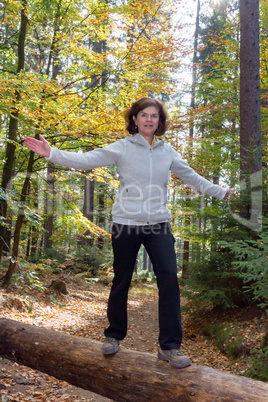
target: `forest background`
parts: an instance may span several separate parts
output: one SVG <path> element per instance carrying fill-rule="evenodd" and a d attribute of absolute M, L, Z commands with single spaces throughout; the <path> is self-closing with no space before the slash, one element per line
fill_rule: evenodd
<path fill-rule="evenodd" d="M 141 0 L 137 1 L 61 0 L 11 0 L 0 3 L 0 50 L 0 132 L 1 150 L 0 167 L 1 177 L 0 200 L 0 252 L 3 288 L 13 283 L 22 286 L 26 283 L 42 287 L 34 272 L 38 266 L 48 267 L 56 272 L 72 273 L 86 279 L 99 278 L 110 281 L 112 273 L 112 258 L 110 240 L 111 210 L 118 185 L 118 177 L 114 166 L 86 171 L 76 171 L 49 164 L 46 160 L 28 151 L 23 144 L 23 137 L 44 135 L 51 145 L 61 149 L 83 152 L 104 146 L 126 136 L 123 112 L 133 101 L 143 96 L 155 97 L 165 102 L 169 113 L 169 129 L 165 137 L 198 173 L 217 184 L 236 189 L 229 202 L 211 199 L 194 191 L 172 176 L 169 185 L 168 204 L 172 214 L 171 225 L 176 241 L 179 280 L 194 309 L 205 305 L 228 308 L 256 303 L 266 314 L 268 306 L 267 161 L 268 17 L 268 1 L 253 2 L 258 16 L 257 40 L 261 41 L 254 59 L 259 75 L 254 77 L 260 93 L 254 94 L 259 111 L 253 118 L 254 135 L 244 126 L 250 116 L 249 109 L 241 107 L 241 75 L 250 66 L 241 58 L 241 8 L 245 4 L 234 0 L 218 2 L 196 0 L 191 11 L 180 1 Z M 138 256 L 135 276 L 154 282 L 153 270 L 146 252 L 142 249 Z M 267 333 L 260 356 L 268 358 Z M 243 75 L 243 84 L 249 78 Z"/>

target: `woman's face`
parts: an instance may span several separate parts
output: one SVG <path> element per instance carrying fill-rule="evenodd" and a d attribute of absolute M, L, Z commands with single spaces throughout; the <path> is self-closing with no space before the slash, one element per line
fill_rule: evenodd
<path fill-rule="evenodd" d="M 159 119 L 159 113 L 156 107 L 152 106 L 149 106 L 138 113 L 136 117 L 134 116 L 133 115 L 133 119 L 135 123 L 138 128 L 138 132 L 145 137 L 153 137 L 154 134 L 158 127 Z"/>

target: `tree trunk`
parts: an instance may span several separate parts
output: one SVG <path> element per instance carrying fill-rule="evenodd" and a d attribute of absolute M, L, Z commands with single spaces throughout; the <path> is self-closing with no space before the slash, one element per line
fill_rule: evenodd
<path fill-rule="evenodd" d="M 24 208 L 23 206 L 19 208 L 17 219 L 15 226 L 13 244 L 12 250 L 11 257 L 8 269 L 5 275 L 2 287 L 7 288 L 10 284 L 13 273 L 15 272 L 19 250 L 20 234 L 24 219 Z M 27 172 L 26 178 L 25 178 L 20 198 L 20 201 L 22 205 L 25 203 L 26 198 L 28 194 L 29 185 L 33 167 L 34 161 L 34 152 L 31 151 L 28 163 Z"/>
<path fill-rule="evenodd" d="M 198 63 L 197 54 L 198 41 L 199 29 L 200 7 L 200 0 L 197 0 L 197 8 L 195 29 L 194 38 L 194 45 L 193 60 L 192 75 L 191 98 L 191 111 L 195 110 L 195 97 L 197 77 L 197 61 Z M 187 277 L 187 271 L 189 259 L 190 241 L 185 239 L 183 247 L 183 258 L 182 275 L 183 279 Z M 190 150 L 189 157 L 191 160 L 192 156 L 193 139 L 194 131 L 194 120 L 193 115 L 190 119 L 190 123 L 189 142 Z M 191 199 L 191 189 L 187 190 L 186 206 L 188 207 L 190 203 Z M 190 226 L 190 218 L 188 215 L 185 219 L 185 226 Z"/>
<path fill-rule="evenodd" d="M 10 184 L 12 177 L 16 146 L 18 123 L 18 119 L 19 111 L 17 105 L 20 100 L 20 93 L 16 90 L 13 110 L 10 117 L 8 133 L 8 141 L 6 149 L 5 162 L 3 167 L 2 180 L 1 187 L 5 193 Z M 26 13 L 27 0 L 22 1 L 21 18 L 21 22 L 19 35 L 18 42 L 18 58 L 17 75 L 24 69 L 25 59 L 25 46 L 26 32 L 28 20 Z M 2 251 L 5 244 L 6 232 L 6 225 L 0 225 L 0 261 L 2 256 Z M 8 209 L 7 200 L 3 197 L 0 201 L 0 213 L 6 220 L 7 214 L 7 207 Z"/>
<path fill-rule="evenodd" d="M 48 249 L 52 248 L 53 244 L 52 238 L 54 225 L 54 195 L 55 197 L 54 187 L 55 179 L 53 175 L 54 167 L 48 165 L 47 172 L 47 184 L 45 205 L 47 218 L 44 224 L 45 233 L 44 236 L 44 249 Z M 60 49 L 57 45 L 59 30 L 59 22 L 61 6 L 61 1 L 59 1 L 57 6 L 57 10 L 56 15 L 54 22 L 54 32 L 46 72 L 49 77 L 50 70 L 52 64 L 52 80 L 56 80 L 59 73 L 60 67 Z"/>
<path fill-rule="evenodd" d="M 240 45 L 240 158 L 241 180 L 244 184 L 245 189 L 241 194 L 241 215 L 244 219 L 243 223 L 250 228 L 253 214 L 256 215 L 261 214 L 261 210 L 256 212 L 256 208 L 260 210 L 259 205 L 254 205 L 251 200 L 252 188 L 261 185 L 254 174 L 261 173 L 262 166 L 261 131 L 260 106 L 260 64 L 259 41 L 259 0 L 240 0 L 240 32 L 241 36 Z"/>
<path fill-rule="evenodd" d="M 146 250 L 144 246 L 143 251 L 143 271 L 147 271 L 148 261 L 148 255 Z"/>
<path fill-rule="evenodd" d="M 87 170 L 86 172 L 85 170 L 84 191 L 83 213 L 83 214 L 86 218 L 92 222 L 93 222 L 94 214 L 94 191 L 95 183 L 94 179 L 90 178 L 90 173 L 92 173 L 92 170 Z M 90 231 L 86 231 L 85 236 L 92 236 L 91 238 L 87 238 L 81 236 L 79 240 L 79 244 L 83 246 L 86 245 L 93 245 L 93 236 Z M 86 150 L 87 152 L 93 149 L 89 147 Z"/>
<path fill-rule="evenodd" d="M 39 231 L 35 225 L 32 225 L 31 228 L 30 246 L 29 255 L 32 256 L 36 256 L 38 252 L 38 245 Z M 39 189 L 38 186 L 38 182 L 34 181 L 32 183 L 31 191 L 33 199 L 34 208 L 38 211 L 38 193 Z"/>
<path fill-rule="evenodd" d="M 47 184 L 45 196 L 45 212 L 47 217 L 44 223 L 45 234 L 44 235 L 44 249 L 48 249 L 52 248 L 53 242 L 52 240 L 54 215 L 54 184 L 55 180 L 53 175 L 54 169 L 54 167 L 50 166 L 48 166 L 47 171 Z"/>
<path fill-rule="evenodd" d="M 94 202 L 95 180 L 91 178 L 90 180 L 89 175 L 92 171 L 86 171 L 86 176 L 84 186 L 84 194 L 83 215 L 88 219 L 93 222 L 94 214 Z M 104 90 L 106 80 L 104 77 L 104 72 L 101 73 L 103 74 L 99 75 L 91 74 L 91 83 L 87 82 L 86 85 L 89 89 L 90 87 L 93 92 L 95 87 L 101 86 Z M 98 196 L 100 210 L 99 213 L 99 217 L 97 223 L 100 227 L 104 221 L 104 198 L 100 188 L 100 192 Z M 92 48 L 93 52 L 100 54 L 106 51 L 106 41 L 101 41 L 96 41 L 92 43 Z M 93 234 L 90 239 L 83 237 L 80 238 L 79 243 L 82 245 L 93 245 Z M 99 237 L 97 241 L 97 247 L 102 249 L 104 244 L 103 238 Z M 90 233 L 88 230 L 85 235 L 89 237 Z M 94 149 L 88 146 L 87 151 Z M 101 185 L 98 186 L 101 187 Z"/>
<path fill-rule="evenodd" d="M 101 343 L 84 338 L 70 335 L 6 319 L 0 318 L 0 355 L 19 363 L 44 372 L 57 378 L 112 399 L 118 402 L 137 401 L 141 402 L 146 401 L 200 401 L 204 402 L 219 401 L 231 402 L 238 401 L 251 401 L 261 402 L 268 401 L 268 384 L 244 377 L 229 374 L 207 367 L 194 365 L 184 369 L 176 369 L 170 366 L 168 362 L 161 361 L 152 354 L 123 349 L 113 356 L 103 357 L 101 350 Z"/>
<path fill-rule="evenodd" d="M 190 243 L 188 240 L 184 240 L 183 245 L 183 259 L 182 274 L 182 278 L 185 279 L 187 278 L 187 271 L 189 259 L 189 253 Z M 190 220 L 186 218 L 185 222 L 186 223 L 184 224 L 189 226 L 190 222 Z"/>
<path fill-rule="evenodd" d="M 103 229 L 105 225 L 105 201 L 104 188 L 105 184 L 101 183 L 99 183 L 98 188 L 98 215 L 97 222 L 98 226 L 102 228 Z M 103 249 L 104 244 L 104 240 L 102 236 L 99 236 L 97 240 L 97 246 L 99 249 Z"/>
<path fill-rule="evenodd" d="M 151 261 L 149 257 L 148 266 L 148 270 L 149 272 L 153 272 L 153 266 Z"/>

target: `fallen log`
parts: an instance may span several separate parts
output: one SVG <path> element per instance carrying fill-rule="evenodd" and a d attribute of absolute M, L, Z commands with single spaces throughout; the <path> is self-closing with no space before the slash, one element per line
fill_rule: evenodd
<path fill-rule="evenodd" d="M 168 362 L 162 361 L 152 354 L 133 351 L 122 348 L 117 354 L 107 357 L 102 355 L 100 342 L 95 341 L 14 321 L 8 319 L 0 318 L 0 355 L 24 365 L 43 372 L 74 385 L 91 391 L 119 402 L 136 401 L 140 402 L 147 401 L 227 401 L 231 402 L 238 401 L 268 401 L 268 384 L 263 382 L 222 372 L 208 367 L 193 365 L 184 369 L 176 369 L 170 366 Z"/>

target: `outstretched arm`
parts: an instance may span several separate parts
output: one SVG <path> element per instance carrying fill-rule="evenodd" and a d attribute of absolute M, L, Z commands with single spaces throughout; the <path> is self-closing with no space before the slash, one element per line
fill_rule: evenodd
<path fill-rule="evenodd" d="M 117 164 L 118 157 L 123 150 L 124 152 L 124 145 L 122 142 L 118 141 L 102 148 L 98 148 L 87 152 L 75 152 L 58 149 L 50 146 L 48 142 L 39 134 L 40 141 L 31 137 L 26 137 L 24 140 L 26 146 L 32 151 L 46 158 L 49 162 L 63 166 L 78 169 L 86 169 L 90 170 L 99 167 Z"/>
<path fill-rule="evenodd" d="M 217 198 L 226 200 L 233 193 L 233 189 L 224 188 L 218 185 L 214 184 L 207 180 L 192 169 L 185 160 L 182 159 L 174 149 L 172 149 L 173 155 L 173 161 L 170 170 L 186 183 L 192 187 L 196 189 L 202 193 Z"/>
<path fill-rule="evenodd" d="M 43 138 L 41 134 L 39 135 L 40 141 L 34 138 L 30 137 L 26 137 L 24 140 L 25 145 L 32 151 L 40 155 L 45 157 L 49 157 L 50 153 L 50 148 L 51 150 L 49 143 Z"/>

